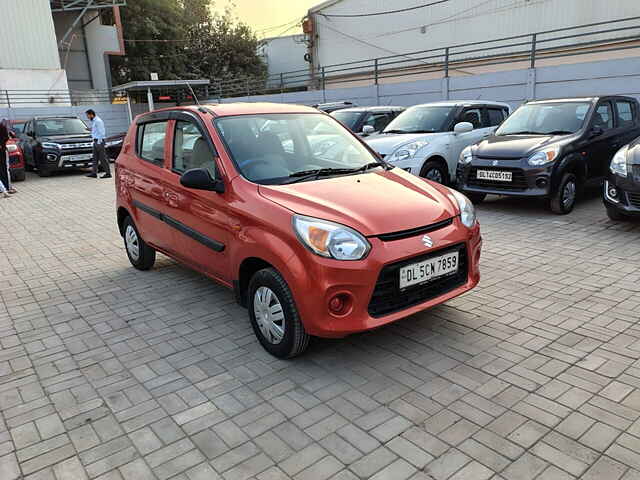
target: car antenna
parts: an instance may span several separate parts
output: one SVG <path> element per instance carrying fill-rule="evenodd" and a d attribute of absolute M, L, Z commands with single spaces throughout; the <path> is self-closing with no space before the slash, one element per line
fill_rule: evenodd
<path fill-rule="evenodd" d="M 192 96 L 199 108 L 197 109 L 202 113 L 209 113 L 201 104 L 191 85 L 187 79 L 186 83 L 192 95 Z"/>

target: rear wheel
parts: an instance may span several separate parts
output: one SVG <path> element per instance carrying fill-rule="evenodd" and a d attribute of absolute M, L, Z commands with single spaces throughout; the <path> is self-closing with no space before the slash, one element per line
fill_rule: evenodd
<path fill-rule="evenodd" d="M 448 173 L 446 168 L 439 162 L 434 160 L 426 161 L 421 170 L 420 176 L 429 180 L 431 180 L 444 185 L 448 185 Z"/>
<path fill-rule="evenodd" d="M 26 176 L 25 170 L 24 169 L 20 169 L 11 172 L 12 174 L 12 181 L 16 182 L 20 182 L 25 180 Z"/>
<path fill-rule="evenodd" d="M 291 292 L 286 282 L 279 272 L 272 268 L 266 268 L 255 273 L 250 282 L 248 296 L 248 307 L 251 323 L 258 340 L 267 351 L 278 358 L 292 358 L 304 352 L 308 346 L 310 337 L 306 332 L 300 318 Z"/>
<path fill-rule="evenodd" d="M 623 221 L 627 220 L 627 217 L 616 209 L 608 206 L 606 206 L 607 214 L 610 220 L 615 221 Z"/>
<path fill-rule="evenodd" d="M 156 252 L 153 248 L 146 244 L 140 236 L 138 231 L 131 217 L 129 216 L 125 218 L 123 225 L 123 235 L 126 252 L 131 264 L 137 269 L 142 270 L 149 270 L 154 265 L 156 257 Z"/>
<path fill-rule="evenodd" d="M 578 183 L 577 178 L 572 172 L 564 174 L 557 190 L 551 198 L 549 202 L 550 209 L 556 214 L 563 215 L 570 213 L 573 209 L 577 200 L 578 190 Z"/>

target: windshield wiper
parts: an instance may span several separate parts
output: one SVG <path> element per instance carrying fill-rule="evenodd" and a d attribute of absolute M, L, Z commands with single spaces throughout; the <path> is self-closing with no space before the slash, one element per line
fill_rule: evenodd
<path fill-rule="evenodd" d="M 407 131 L 399 129 L 392 129 L 390 130 L 386 130 L 381 133 L 401 134 L 405 134 L 410 132 L 407 132 Z"/>
<path fill-rule="evenodd" d="M 284 183 L 297 183 L 312 178 L 318 178 L 324 176 L 358 173 L 363 172 L 369 169 L 379 167 L 386 167 L 385 164 L 378 162 L 372 162 L 357 168 L 326 168 L 310 170 L 306 170 L 295 172 L 289 175 L 290 181 Z"/>
<path fill-rule="evenodd" d="M 555 131 L 545 132 L 545 134 L 550 135 L 566 135 L 574 133 L 575 132 L 564 130 L 553 130 Z"/>
<path fill-rule="evenodd" d="M 518 135 L 530 134 L 537 135 L 542 135 L 546 134 L 544 132 L 528 131 L 517 131 L 515 132 L 502 132 L 498 135 L 496 136 Z"/>
<path fill-rule="evenodd" d="M 405 133 L 413 134 L 432 133 L 436 133 L 436 130 L 411 130 L 413 131 L 408 131 Z"/>

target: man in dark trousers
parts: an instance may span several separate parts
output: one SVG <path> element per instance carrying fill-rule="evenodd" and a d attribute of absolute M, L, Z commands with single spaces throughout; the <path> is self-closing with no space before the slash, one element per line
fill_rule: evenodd
<path fill-rule="evenodd" d="M 105 144 L 106 132 L 103 120 L 97 116 L 94 110 L 90 109 L 85 112 L 91 123 L 91 134 L 93 141 L 93 162 L 92 173 L 86 176 L 92 178 L 97 178 L 98 167 L 99 163 L 105 173 L 99 178 L 111 178 L 110 166 L 106 156 Z"/>

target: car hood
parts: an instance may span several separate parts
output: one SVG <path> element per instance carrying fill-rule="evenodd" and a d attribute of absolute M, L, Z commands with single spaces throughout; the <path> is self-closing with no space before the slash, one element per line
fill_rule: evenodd
<path fill-rule="evenodd" d="M 51 136 L 39 137 L 39 140 L 42 142 L 69 143 L 76 142 L 80 142 L 89 140 L 90 141 L 92 137 L 90 133 L 85 134 L 67 135 L 55 135 Z"/>
<path fill-rule="evenodd" d="M 357 175 L 350 175 L 286 185 L 259 185 L 259 191 L 262 196 L 298 214 L 327 220 L 350 226 L 366 236 L 371 236 L 402 231 L 432 224 L 458 215 L 457 208 L 446 194 L 447 189 L 396 168 L 388 171 L 379 170 Z"/>
<path fill-rule="evenodd" d="M 545 135 L 506 135 L 504 136 L 492 136 L 482 141 L 474 146 L 474 154 L 479 157 L 500 158 L 518 158 L 527 157 L 541 148 L 559 143 L 566 143 L 566 139 L 574 136 L 561 135 L 563 136 Z"/>
<path fill-rule="evenodd" d="M 627 157 L 629 164 L 634 165 L 640 166 L 640 137 L 629 144 L 629 148 L 627 153 Z"/>
<path fill-rule="evenodd" d="M 391 154 L 399 147 L 419 140 L 423 141 L 427 141 L 437 135 L 443 135 L 438 133 L 430 134 L 426 134 L 422 133 L 418 134 L 386 134 L 382 133 L 365 137 L 364 140 L 372 149 L 381 155 L 385 156 Z"/>

